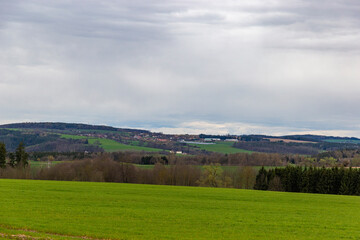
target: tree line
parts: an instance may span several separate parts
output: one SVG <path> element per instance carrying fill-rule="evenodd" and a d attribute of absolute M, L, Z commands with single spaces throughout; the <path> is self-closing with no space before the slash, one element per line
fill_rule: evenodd
<path fill-rule="evenodd" d="M 189 165 L 182 163 L 177 163 L 169 165 L 165 165 L 159 161 L 154 166 L 146 167 L 128 163 L 115 161 L 107 155 L 100 155 L 95 158 L 87 158 L 80 160 L 69 161 L 43 167 L 44 168 L 14 168 L 0 169 L 0 178 L 11 178 L 34 179 L 49 180 L 72 181 L 116 182 L 121 183 L 155 184 L 164 185 L 195 186 L 220 187 L 227 187 L 252 189 L 255 183 L 257 170 L 252 167 L 246 166 L 233 167 L 229 169 L 225 168 L 219 164 L 211 164 L 203 166 L 193 165 Z"/>
<path fill-rule="evenodd" d="M 118 162 L 124 162 L 128 163 L 153 165 L 159 162 L 165 164 L 173 165 L 179 163 L 190 165 L 203 165 L 216 164 L 232 166 L 286 166 L 290 164 L 305 166 L 330 167 L 340 166 L 349 167 L 355 167 L 360 166 L 360 150 L 339 150 L 337 151 L 321 153 L 312 157 L 304 155 L 281 154 L 275 153 L 254 153 L 250 154 L 244 153 L 229 154 L 211 153 L 213 154 L 185 155 L 179 156 L 167 153 L 161 154 L 160 153 L 152 154 L 141 152 L 122 152 L 104 153 L 68 152 L 29 152 L 29 159 L 35 161 L 47 161 L 50 159 L 57 161 L 71 161 L 76 159 L 91 158 L 95 158 L 101 155 L 108 157 Z"/>
<path fill-rule="evenodd" d="M 260 190 L 267 190 L 291 192 L 317 193 L 326 194 L 355 195 L 360 195 L 360 169 L 356 168 L 333 167 L 331 168 L 325 168 L 293 166 L 288 166 L 284 168 L 277 168 L 266 170 L 263 166 L 259 171 L 256 177 L 256 182 L 253 189 Z"/>
<path fill-rule="evenodd" d="M 306 143 L 284 142 L 271 142 L 267 140 L 262 140 L 260 141 L 243 141 L 234 143 L 234 147 L 258 152 L 276 153 L 287 154 L 295 154 L 312 155 L 316 155 L 320 152 L 327 151 L 335 151 L 343 149 L 347 149 L 360 150 L 360 144 L 350 143 L 323 142 Z"/>
<path fill-rule="evenodd" d="M 24 167 L 28 166 L 29 162 L 28 161 L 28 153 L 26 153 L 24 144 L 21 141 L 20 143 L 13 154 L 11 151 L 8 155 L 7 152 L 6 147 L 4 143 L 0 142 L 0 168 L 5 168 L 8 166 L 13 167 L 11 168 L 18 167 Z"/>

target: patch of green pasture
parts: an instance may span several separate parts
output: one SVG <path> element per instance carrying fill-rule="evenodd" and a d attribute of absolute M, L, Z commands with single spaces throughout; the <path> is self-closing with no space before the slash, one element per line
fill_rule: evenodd
<path fill-rule="evenodd" d="M 345 196 L 276 192 L 230 189 L 193 187 L 160 186 L 152 185 L 105 183 L 71 182 L 20 180 L 10 180 L 0 179 L 0 202 L 3 207 L 0 213 L 0 231 L 11 231 L 5 229 L 28 229 L 45 236 L 58 234 L 73 236 L 86 236 L 94 238 L 119 239 L 318 239 L 356 239 L 360 237 L 360 213 L 359 209 L 360 198 L 356 196 Z"/>
<path fill-rule="evenodd" d="M 140 142 L 141 141 L 135 140 L 131 141 L 130 142 L 131 145 L 139 146 Z"/>
<path fill-rule="evenodd" d="M 194 146 L 203 150 L 209 151 L 212 152 L 216 152 L 225 154 L 244 153 L 248 153 L 250 154 L 254 152 L 252 151 L 246 150 L 233 147 L 234 142 L 228 142 L 220 141 L 222 142 L 217 142 L 213 144 L 199 144 L 189 143 L 190 146 Z"/>
<path fill-rule="evenodd" d="M 33 168 L 40 168 L 44 167 L 53 166 L 59 163 L 63 162 L 65 161 L 48 161 L 50 162 L 44 161 L 30 161 L 30 166 Z"/>
<path fill-rule="evenodd" d="M 124 136 L 128 136 L 132 135 L 128 132 L 123 131 L 109 130 L 96 130 L 86 129 L 82 129 L 80 130 L 76 130 L 82 133 L 98 133 L 105 134 L 109 133 L 110 134 L 114 134 Z"/>
<path fill-rule="evenodd" d="M 110 139 L 104 139 L 98 138 L 96 139 L 90 139 L 88 140 L 90 144 L 94 144 L 97 142 L 99 142 L 101 147 L 106 151 L 108 152 L 121 151 L 137 151 L 156 152 L 163 151 L 162 149 L 150 148 L 149 147 L 135 146 L 123 144 Z"/>
<path fill-rule="evenodd" d="M 238 168 L 242 168 L 246 166 L 232 166 L 224 165 L 220 167 L 224 170 L 233 171 L 234 171 L 238 169 Z M 275 168 L 281 168 L 284 166 L 264 166 L 265 169 L 267 170 Z M 257 171 L 261 169 L 262 167 L 263 166 L 248 166 L 253 168 Z"/>
<path fill-rule="evenodd" d="M 327 139 L 329 140 L 325 140 L 325 142 L 336 143 L 347 143 L 360 144 L 360 140 L 348 139 L 350 140 L 338 139 Z"/>
<path fill-rule="evenodd" d="M 135 164 L 133 165 L 141 169 L 153 169 L 155 165 L 147 165 L 139 164 Z M 168 165 L 165 165 L 166 168 Z"/>
<path fill-rule="evenodd" d="M 85 136 L 74 135 L 66 134 L 61 134 L 60 136 L 61 138 L 70 139 L 89 139 L 89 137 Z"/>
<path fill-rule="evenodd" d="M 13 131 L 24 131 L 24 129 L 18 128 L 0 128 L 1 129 L 3 129 Z M 25 130 L 26 130 L 26 129 L 25 128 Z"/>
<path fill-rule="evenodd" d="M 89 144 L 95 144 L 99 143 L 101 148 L 103 148 L 106 152 L 127 151 L 135 151 L 156 152 L 163 151 L 165 150 L 154 148 L 146 147 L 129 145 L 123 144 L 118 142 L 114 140 L 101 138 L 93 138 L 85 136 L 72 135 L 68 134 L 62 134 L 61 137 L 71 139 L 88 139 Z"/>
<path fill-rule="evenodd" d="M 246 167 L 244 166 L 233 166 L 223 165 L 221 166 L 220 166 L 222 170 L 230 171 L 233 172 L 240 168 Z M 140 168 L 143 169 L 153 169 L 155 165 L 148 165 L 138 164 L 134 164 L 135 166 Z M 265 166 L 263 167 L 267 170 L 275 168 L 283 168 L 283 166 Z M 260 170 L 261 167 L 262 169 L 262 166 L 249 166 L 255 169 L 256 171 Z M 191 166 L 195 166 L 199 168 L 204 169 L 204 166 L 206 165 L 193 165 Z M 171 167 L 171 165 L 163 165 L 166 167 Z"/>

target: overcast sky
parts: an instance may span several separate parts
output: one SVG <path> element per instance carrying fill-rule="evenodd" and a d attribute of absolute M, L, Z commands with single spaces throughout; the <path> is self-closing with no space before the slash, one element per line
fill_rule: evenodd
<path fill-rule="evenodd" d="M 360 137 L 360 0 L 241 0 L 197 0 L 145 1 L 129 0 L 117 1 L 23 0 L 0 0 L 0 123 L 32 121 L 53 121 L 76 122 L 148 129 L 169 133 L 272 134 L 312 133 Z"/>

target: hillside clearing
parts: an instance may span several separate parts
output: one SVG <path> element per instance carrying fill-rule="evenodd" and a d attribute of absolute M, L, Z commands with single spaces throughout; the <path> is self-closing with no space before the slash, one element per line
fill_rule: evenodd
<path fill-rule="evenodd" d="M 79 139 L 88 139 L 89 144 L 97 144 L 107 152 L 126 151 L 137 151 L 154 152 L 165 151 L 161 149 L 147 147 L 139 146 L 128 145 L 120 143 L 114 140 L 101 138 L 91 138 L 84 136 L 72 135 L 66 134 L 62 134 L 61 136 L 62 138 Z"/>
<path fill-rule="evenodd" d="M 212 152 L 216 152 L 225 154 L 244 153 L 253 153 L 253 151 L 246 150 L 233 147 L 233 142 L 217 142 L 213 144 L 201 144 L 189 143 L 190 146 L 193 146 L 198 148 L 201 149 Z"/>

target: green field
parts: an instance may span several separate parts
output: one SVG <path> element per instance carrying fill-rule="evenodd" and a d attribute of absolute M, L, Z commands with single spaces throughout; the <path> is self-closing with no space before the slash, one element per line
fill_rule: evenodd
<path fill-rule="evenodd" d="M 139 146 L 128 145 L 120 143 L 114 140 L 109 139 L 97 138 L 91 138 L 84 136 L 70 135 L 66 134 L 62 134 L 61 136 L 62 138 L 77 139 L 87 139 L 90 144 L 100 143 L 100 147 L 103 148 L 106 152 L 127 151 L 137 151 L 154 152 L 165 151 L 161 149 L 147 147 Z"/>
<path fill-rule="evenodd" d="M 63 162 L 65 161 L 49 161 L 51 162 L 43 161 L 30 161 L 30 165 L 31 167 L 40 168 L 44 167 L 53 166 L 59 163 Z"/>
<path fill-rule="evenodd" d="M 224 170 L 233 172 L 242 167 L 245 167 L 243 166 L 235 166 L 223 165 L 219 167 L 223 170 Z M 141 169 L 152 169 L 156 166 L 155 165 L 151 165 L 133 164 L 137 167 Z M 265 166 L 264 167 L 266 170 L 276 168 L 282 168 L 285 166 Z M 257 171 L 264 166 L 251 166 L 253 168 Z M 200 167 L 198 168 L 204 169 L 204 166 L 206 165 L 191 165 L 193 166 Z M 165 167 L 171 167 L 171 165 L 165 165 Z"/>
<path fill-rule="evenodd" d="M 327 139 L 329 140 L 325 140 L 325 142 L 336 143 L 349 143 L 356 144 L 360 144 L 360 140 L 356 140 L 350 139 L 346 140 L 340 139 Z"/>
<path fill-rule="evenodd" d="M 233 143 L 234 142 L 217 142 L 214 144 L 197 144 L 191 143 L 188 145 L 194 146 L 201 149 L 212 152 L 216 152 L 225 154 L 244 153 L 252 153 L 252 151 L 241 149 L 236 148 L 232 147 Z"/>
<path fill-rule="evenodd" d="M 10 235 L 23 236 L 17 239 L 36 239 L 23 237 L 28 236 L 56 239 L 78 239 L 82 236 L 105 239 L 360 239 L 360 198 L 355 196 L 322 195 L 212 188 L 163 186 L 108 183 L 68 182 L 0 179 L 0 239 L 8 239 Z"/>

